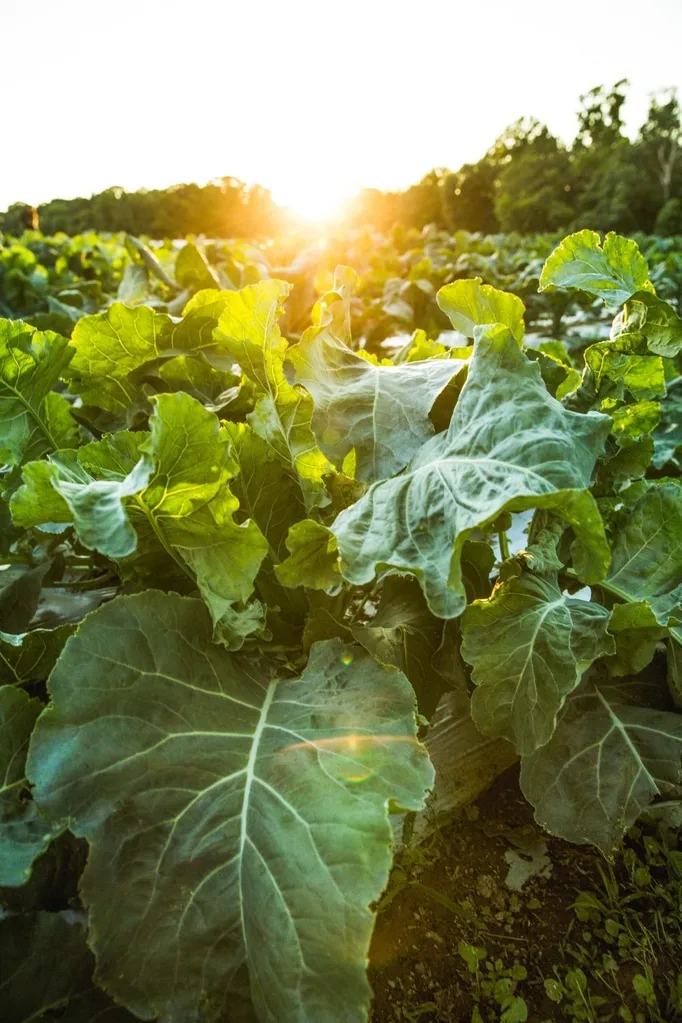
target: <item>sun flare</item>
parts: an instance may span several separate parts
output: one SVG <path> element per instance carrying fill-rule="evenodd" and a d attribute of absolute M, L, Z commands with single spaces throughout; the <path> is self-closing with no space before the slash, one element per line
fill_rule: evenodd
<path fill-rule="evenodd" d="M 274 198 L 300 219 L 312 223 L 323 223 L 340 219 L 350 196 L 350 188 L 336 188 L 326 179 L 312 182 L 301 179 L 295 179 L 277 191 Z"/>

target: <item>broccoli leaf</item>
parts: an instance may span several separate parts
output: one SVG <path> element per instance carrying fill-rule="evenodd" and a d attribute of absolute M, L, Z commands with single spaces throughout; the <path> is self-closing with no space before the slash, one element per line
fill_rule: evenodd
<path fill-rule="evenodd" d="M 485 734 L 510 740 L 522 756 L 531 753 L 551 739 L 557 717 L 567 695 L 578 686 L 585 670 L 597 657 L 615 652 L 614 640 L 606 633 L 610 612 L 598 604 L 566 596 L 553 579 L 527 572 L 498 586 L 488 601 L 476 601 L 467 608 L 463 618 L 462 656 L 473 667 L 472 678 L 476 686 L 472 699 L 472 716 L 477 727 Z"/>
<path fill-rule="evenodd" d="M 434 778 L 426 753 L 417 741 L 413 691 L 403 674 L 336 640 L 315 644 L 303 675 L 278 680 L 275 664 L 232 654 L 211 643 L 211 622 L 200 601 L 152 592 L 116 600 L 90 615 L 69 643 L 49 680 L 53 703 L 42 716 L 32 740 L 29 771 L 39 808 L 53 820 L 67 812 L 75 835 L 87 837 L 92 847 L 81 885 L 91 924 L 91 943 L 98 961 L 96 979 L 124 1005 L 143 1018 L 162 1016 L 171 1023 L 223 1013 L 248 1018 L 249 994 L 258 1020 L 314 1019 L 323 1023 L 366 1020 L 371 992 L 364 972 L 374 918 L 368 907 L 387 883 L 391 849 L 388 802 L 418 810 Z"/>
<path fill-rule="evenodd" d="M 566 411 L 545 389 L 537 364 L 528 361 L 509 330 L 500 326 L 482 332 L 477 341 L 468 376 L 447 431 L 432 438 L 423 446 L 400 477 L 373 484 L 358 502 L 339 514 L 332 527 L 339 541 L 343 575 L 358 586 L 369 582 L 383 566 L 413 573 L 419 579 L 432 612 L 440 617 L 457 617 L 467 603 L 460 565 L 461 547 L 473 530 L 492 522 L 504 510 L 518 511 L 533 507 L 551 508 L 572 525 L 593 555 L 587 573 L 596 579 L 603 575 L 608 565 L 609 553 L 596 503 L 587 490 L 593 468 L 610 427 L 610 419 L 595 413 L 584 415 Z"/>

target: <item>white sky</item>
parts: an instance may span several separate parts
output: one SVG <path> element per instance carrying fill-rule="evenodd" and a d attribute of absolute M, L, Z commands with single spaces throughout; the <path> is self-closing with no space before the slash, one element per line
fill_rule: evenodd
<path fill-rule="evenodd" d="M 0 117 L 0 210 L 15 200 L 37 204 L 50 198 L 92 194 L 114 184 L 131 190 L 230 175 L 271 188 L 274 198 L 303 212 L 322 213 L 360 186 L 406 187 L 436 165 L 457 169 L 464 161 L 478 159 L 508 123 L 525 114 L 536 116 L 567 141 L 573 136 L 579 93 L 626 76 L 632 83 L 626 114 L 631 131 L 643 120 L 650 91 L 674 84 L 682 88 L 682 0 L 573 0 L 569 3 L 523 0 L 180 0 L 0 0 L 2 111 Z"/>

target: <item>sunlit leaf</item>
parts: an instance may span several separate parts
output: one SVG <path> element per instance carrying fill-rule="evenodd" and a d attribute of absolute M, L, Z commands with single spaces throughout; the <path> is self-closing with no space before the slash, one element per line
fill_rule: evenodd
<path fill-rule="evenodd" d="M 524 321 L 525 307 L 520 298 L 508 292 L 502 292 L 488 284 L 482 284 L 480 276 L 469 279 L 460 279 L 440 289 L 437 296 L 438 305 L 449 318 L 454 328 L 469 338 L 474 338 L 475 328 L 499 323 L 509 328 L 517 341 L 522 342 L 525 329 Z"/>
<path fill-rule="evenodd" d="M 644 290 L 653 290 L 649 280 L 648 266 L 635 241 L 612 233 L 607 234 L 602 245 L 599 235 L 594 231 L 582 230 L 564 239 L 551 254 L 545 263 L 540 279 L 539 290 L 543 291 L 551 286 L 555 287 L 577 289 L 602 299 L 606 304 L 614 306 L 622 305 L 637 292 Z"/>

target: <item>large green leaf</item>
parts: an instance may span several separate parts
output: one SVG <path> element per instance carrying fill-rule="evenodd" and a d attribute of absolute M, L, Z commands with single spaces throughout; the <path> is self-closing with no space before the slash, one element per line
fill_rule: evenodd
<path fill-rule="evenodd" d="M 134 1023 L 134 1017 L 124 1009 L 114 1004 L 92 981 L 94 958 L 87 945 L 87 929 L 82 922 L 68 919 L 66 914 L 42 912 L 34 914 L 8 916 L 0 921 L 0 1001 L 3 1023 L 34 1023 L 58 1019 L 63 1023 Z"/>
<path fill-rule="evenodd" d="M 174 275 L 180 287 L 194 290 L 220 288 L 220 281 L 214 269 L 210 266 L 203 251 L 191 242 L 187 242 L 180 250 L 177 256 L 174 269 Z"/>
<path fill-rule="evenodd" d="M 17 635 L 25 632 L 31 624 L 40 601 L 43 581 L 49 567 L 49 562 L 44 562 L 31 569 L 24 565 L 8 566 L 0 576 L 0 632 Z"/>
<path fill-rule="evenodd" d="M 217 625 L 234 602 L 247 600 L 253 590 L 253 581 L 269 548 L 255 521 L 248 520 L 238 525 L 232 520 L 239 503 L 227 486 L 227 481 L 238 469 L 230 453 L 227 433 L 221 428 L 216 417 L 186 394 L 158 395 L 150 422 L 150 436 L 141 447 L 155 462 L 156 470 L 147 489 L 130 504 L 131 520 L 138 532 L 141 569 L 151 582 L 154 575 L 153 557 L 160 545 L 177 561 L 189 567 Z M 152 564 L 144 564 L 145 554 L 152 550 Z"/>
<path fill-rule="evenodd" d="M 628 602 L 642 602 L 650 607 L 656 621 L 649 624 L 667 625 L 682 620 L 682 489 L 676 482 L 648 487 L 628 514 L 623 527 L 615 537 L 611 567 L 604 583 L 611 593 Z"/>
<path fill-rule="evenodd" d="M 42 709 L 40 701 L 29 697 L 23 690 L 15 686 L 0 686 L 0 886 L 21 886 L 28 880 L 34 860 L 45 851 L 52 836 L 52 827 L 38 812 L 35 804 L 28 796 L 28 784 L 25 777 L 25 766 L 31 732 Z"/>
<path fill-rule="evenodd" d="M 567 695 L 579 685 L 584 671 L 597 657 L 615 652 L 614 640 L 606 633 L 610 612 L 598 604 L 566 596 L 562 593 L 554 579 L 526 572 L 497 587 L 490 599 L 470 604 L 463 617 L 462 657 L 472 666 L 472 678 L 476 686 L 472 699 L 472 716 L 477 727 L 487 735 L 503 737 L 514 743 L 518 752 L 525 756 L 546 743 L 554 732 L 557 716 Z"/>
<path fill-rule="evenodd" d="M 26 527 L 38 524 L 72 522 L 82 546 L 98 551 L 116 560 L 131 554 L 137 546 L 137 538 L 126 511 L 125 500 L 144 489 L 152 474 L 154 464 L 143 456 L 125 476 L 119 479 L 96 480 L 80 462 L 75 452 L 64 450 L 44 461 L 28 463 L 23 472 L 24 483 L 13 496 L 11 507 L 14 523 Z"/>
<path fill-rule="evenodd" d="M 125 414 L 133 403 L 140 398 L 141 373 L 147 365 L 180 355 L 214 352 L 216 347 L 213 337 L 213 331 L 223 306 L 225 292 L 214 291 L 206 293 L 210 298 L 187 306 L 179 323 L 147 306 L 128 307 L 119 302 L 113 304 L 104 312 L 81 318 L 75 326 L 71 341 L 76 350 L 68 372 L 72 388 L 85 403 L 119 414 Z"/>
<path fill-rule="evenodd" d="M 436 773 L 435 784 L 424 811 L 418 814 L 415 821 L 413 836 L 418 839 L 457 814 L 474 801 L 492 784 L 494 780 L 519 759 L 512 745 L 503 739 L 492 739 L 481 734 L 472 720 L 470 702 L 464 687 L 444 693 L 430 721 L 425 744 Z"/>
<path fill-rule="evenodd" d="M 23 461 L 38 458 L 48 451 L 75 446 L 77 439 L 76 425 L 71 415 L 68 401 L 60 394 L 52 390 L 68 365 L 73 353 L 66 339 L 49 331 L 41 332 L 19 321 L 0 320 L 0 464 L 17 465 Z"/>
<path fill-rule="evenodd" d="M 283 366 L 289 343 L 281 335 L 278 323 L 290 285 L 279 280 L 267 280 L 248 286 L 237 292 L 225 294 L 224 306 L 214 337 L 219 347 L 237 361 L 247 376 L 256 383 L 261 393 L 254 410 L 248 418 L 254 430 L 268 445 L 277 457 L 299 482 L 308 510 L 327 502 L 322 476 L 333 468 L 317 446 L 312 429 L 313 402 L 311 396 L 287 382 Z"/>
<path fill-rule="evenodd" d="M 354 584 L 367 584 L 381 567 L 388 566 L 417 575 L 432 612 L 440 617 L 456 617 L 464 610 L 466 599 L 460 568 L 460 550 L 471 531 L 492 522 L 504 509 L 517 511 L 532 507 L 550 508 L 570 523 L 594 556 L 588 574 L 597 579 L 606 571 L 609 556 L 601 520 L 592 496 L 583 489 L 589 486 L 591 473 L 611 424 L 607 416 L 569 412 L 546 392 L 537 364 L 528 361 L 509 330 L 500 326 L 484 331 L 476 342 L 469 373 L 447 431 L 426 443 L 401 476 L 374 484 L 356 504 L 339 514 L 332 527 L 338 539 L 344 575 Z"/>
<path fill-rule="evenodd" d="M 602 246 L 598 233 L 586 229 L 571 235 L 563 240 L 545 262 L 540 279 L 539 288 L 541 292 L 552 286 L 580 290 L 602 299 L 607 305 L 620 306 L 640 290 L 653 290 L 649 280 L 648 266 L 635 241 L 620 236 L 612 232 L 606 235 Z"/>
<path fill-rule="evenodd" d="M 454 328 L 469 338 L 474 338 L 475 328 L 499 323 L 509 328 L 517 341 L 522 342 L 525 329 L 524 320 L 525 306 L 519 297 L 510 293 L 500 291 L 488 284 L 482 284 L 480 277 L 458 280 L 441 288 L 437 296 L 438 305 L 449 318 Z"/>
<path fill-rule="evenodd" d="M 69 371 L 72 388 L 85 402 L 115 413 L 125 412 L 137 394 L 137 387 L 128 376 L 145 363 L 157 358 L 170 345 L 173 323 L 170 317 L 145 306 L 131 308 L 115 302 L 106 312 L 81 318 L 73 329 L 72 342 L 75 352 Z"/>
<path fill-rule="evenodd" d="M 522 761 L 520 782 L 524 794 L 535 807 L 537 821 L 550 832 L 569 841 L 594 844 L 609 855 L 625 830 L 656 797 L 671 792 L 682 780 L 680 761 L 682 753 L 682 716 L 646 705 L 649 695 L 638 683 L 623 683 L 618 685 L 586 684 L 568 699 L 551 741 Z"/>
<path fill-rule="evenodd" d="M 87 837 L 92 849 L 80 888 L 89 909 L 92 945 L 98 960 L 97 980 L 122 1003 L 145 1019 L 160 1016 L 172 1023 L 219 1018 L 249 1019 L 248 992 L 260 1021 L 313 1020 L 323 1023 L 366 1020 L 371 991 L 364 975 L 373 920 L 369 907 L 386 884 L 390 862 L 389 799 L 406 809 L 419 809 L 434 776 L 424 750 L 416 740 L 413 690 L 401 672 L 381 666 L 362 651 L 335 640 L 316 645 L 301 678 L 277 680 L 275 666 L 234 655 L 211 643 L 211 622 L 200 601 L 150 592 L 114 601 L 92 614 L 70 640 L 51 677 L 52 706 L 41 716 L 32 744 L 29 773 L 40 809 L 55 819 L 68 812 L 75 835 Z"/>
<path fill-rule="evenodd" d="M 307 330 L 300 343 L 288 351 L 287 358 L 295 368 L 297 382 L 307 388 L 316 403 L 311 423 L 319 446 L 326 456 L 340 468 L 346 455 L 354 448 L 356 459 L 356 478 L 370 481 L 383 479 L 400 471 L 420 447 L 435 432 L 428 415 L 437 396 L 465 363 L 464 360 L 433 360 L 389 365 L 377 365 L 358 355 L 332 333 L 329 327 Z"/>

